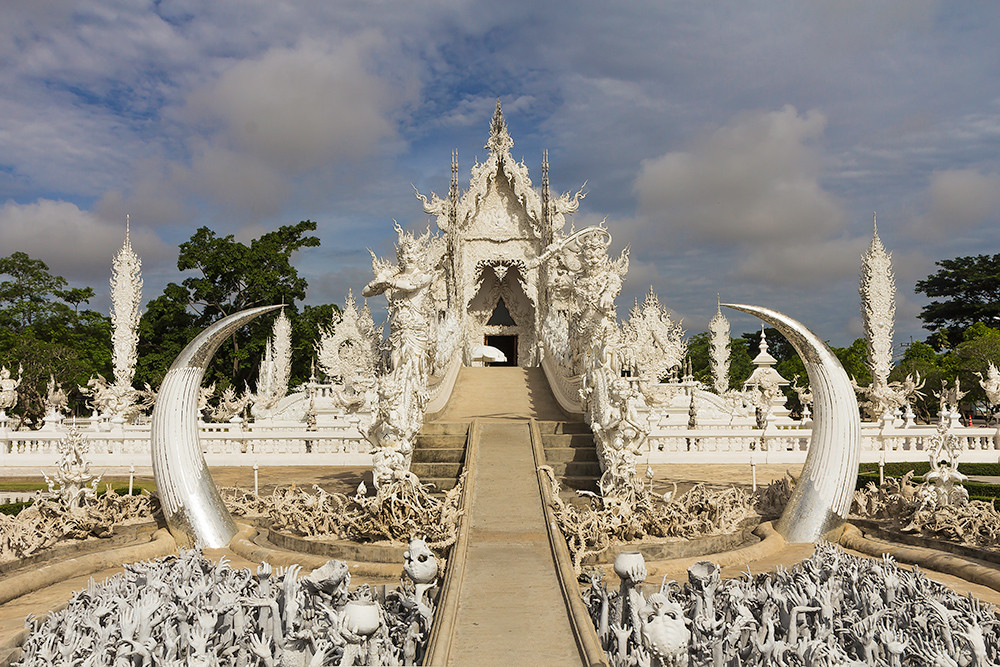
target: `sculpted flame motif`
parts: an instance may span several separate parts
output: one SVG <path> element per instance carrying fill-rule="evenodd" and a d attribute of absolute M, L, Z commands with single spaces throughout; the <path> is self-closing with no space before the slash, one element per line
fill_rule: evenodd
<path fill-rule="evenodd" d="M 711 340 L 710 357 L 710 362 L 713 379 L 713 387 L 718 395 L 722 395 L 729 391 L 730 341 L 730 324 L 721 311 L 721 302 L 717 307 L 717 314 L 710 320 L 709 327 Z"/>
<path fill-rule="evenodd" d="M 137 397 L 132 385 L 137 359 L 138 329 L 142 291 L 141 260 L 132 248 L 127 217 L 125 240 L 122 247 L 113 259 L 111 282 L 112 358 L 114 373 L 113 394 L 116 400 L 106 403 L 117 414 L 129 419 L 136 411 L 131 408 Z"/>
<path fill-rule="evenodd" d="M 863 258 L 859 290 L 862 300 L 861 308 L 868 351 L 868 364 L 872 377 L 872 382 L 869 387 L 857 389 L 869 399 L 862 404 L 871 419 L 878 419 L 904 402 L 893 387 L 889 386 L 888 377 L 892 367 L 892 347 L 895 307 L 895 286 L 890 254 L 885 249 L 878 235 L 876 225 L 870 246 Z"/>

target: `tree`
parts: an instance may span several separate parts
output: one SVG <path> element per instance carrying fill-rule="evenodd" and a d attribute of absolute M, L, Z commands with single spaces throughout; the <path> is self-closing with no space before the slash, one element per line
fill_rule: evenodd
<path fill-rule="evenodd" d="M 316 229 L 316 222 L 305 220 L 264 234 L 246 244 L 236 241 L 232 235 L 221 237 L 207 227 L 200 228 L 179 247 L 178 270 L 196 272 L 178 283 L 168 283 L 162 295 L 148 304 L 140 329 L 138 379 L 156 386 L 165 374 L 171 362 L 196 332 L 227 315 L 256 306 L 284 303 L 286 315 L 295 323 L 298 313 L 293 301 L 304 299 L 308 284 L 291 263 L 291 256 L 300 248 L 319 246 L 319 239 L 306 233 Z M 215 382 L 219 389 L 232 385 L 239 389 L 251 380 L 264 349 L 271 325 L 271 318 L 262 318 L 234 332 L 228 344 L 219 349 L 206 373 L 206 383 Z"/>
<path fill-rule="evenodd" d="M 60 304 L 52 299 L 59 296 L 61 289 L 68 284 L 64 277 L 52 275 L 45 261 L 30 258 L 25 252 L 16 251 L 8 257 L 0 258 L 0 275 L 6 275 L 11 278 L 0 283 L 0 307 L 3 311 L 6 325 L 21 329 L 29 326 L 39 319 L 53 315 L 60 307 L 67 308 L 66 304 Z"/>
<path fill-rule="evenodd" d="M 947 340 L 947 347 L 954 347 L 962 342 L 964 330 L 978 321 L 993 325 L 1000 323 L 1000 254 L 961 257 L 935 262 L 941 269 L 916 283 L 915 291 L 933 299 L 944 298 L 932 302 L 924 307 L 918 317 L 923 321 L 925 329 L 943 334 L 946 338 L 936 337 L 931 342 L 939 351 Z"/>
<path fill-rule="evenodd" d="M 44 261 L 32 258 L 22 252 L 16 252 L 0 260 L 0 274 L 8 277 L 0 287 L 0 363 L 14 369 L 23 364 L 24 374 L 19 390 L 19 401 L 13 412 L 35 422 L 44 415 L 47 384 L 51 375 L 67 390 L 72 410 L 83 409 L 84 398 L 77 389 L 96 373 L 107 375 L 111 367 L 110 319 L 99 312 L 78 309 L 94 295 L 91 287 L 74 287 L 66 289 L 68 282 L 62 277 L 51 273 Z"/>

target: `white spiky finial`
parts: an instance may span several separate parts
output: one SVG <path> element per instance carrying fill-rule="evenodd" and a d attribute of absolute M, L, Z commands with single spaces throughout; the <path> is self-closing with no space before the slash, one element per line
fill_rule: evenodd
<path fill-rule="evenodd" d="M 877 218 L 873 212 L 873 234 L 871 243 L 862 260 L 859 290 L 868 357 L 868 364 L 872 377 L 868 407 L 869 416 L 879 418 L 886 409 L 885 400 L 888 377 L 892 367 L 892 345 L 895 309 L 895 286 L 890 254 L 886 250 L 879 237 L 877 229 Z"/>
<path fill-rule="evenodd" d="M 721 312 L 721 296 L 717 294 L 717 312 L 709 323 L 710 337 L 710 363 L 713 379 L 713 387 L 718 394 L 725 393 L 729 388 L 730 346 L 730 324 Z"/>
<path fill-rule="evenodd" d="M 142 288 L 141 267 L 141 260 L 133 250 L 130 241 L 130 217 L 127 213 L 125 235 L 122 247 L 113 259 L 110 285 L 112 305 L 111 309 L 112 331 L 112 356 L 115 384 L 121 395 L 130 394 L 137 358 L 138 329 Z M 119 406 L 123 409 L 127 406 Z"/>

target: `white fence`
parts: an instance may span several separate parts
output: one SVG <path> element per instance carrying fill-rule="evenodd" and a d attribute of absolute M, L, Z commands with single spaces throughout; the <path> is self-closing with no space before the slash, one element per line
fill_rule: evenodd
<path fill-rule="evenodd" d="M 371 466 L 371 445 L 362 436 L 357 423 L 346 422 L 315 430 L 307 430 L 303 424 L 287 425 L 264 424 L 246 427 L 240 424 L 201 424 L 200 438 L 207 463 L 212 466 L 335 465 Z M 89 444 L 87 459 L 93 466 L 151 466 L 149 426 L 128 426 L 118 425 L 107 431 L 83 431 Z M 36 469 L 57 464 L 59 457 L 57 444 L 67 434 L 63 428 L 48 428 L 36 431 L 13 431 L 0 429 L 0 466 Z"/>
<path fill-rule="evenodd" d="M 207 464 L 214 466 L 264 466 L 287 465 L 371 466 L 371 447 L 361 434 L 359 420 L 346 418 L 311 431 L 298 422 L 265 422 L 251 425 L 203 423 L 200 428 L 201 441 Z M 764 428 L 713 426 L 709 427 L 655 426 L 643 446 L 640 462 L 655 464 L 680 463 L 803 463 L 812 434 L 810 424 L 770 423 Z M 861 462 L 926 461 L 937 427 L 932 425 L 895 426 L 891 424 L 863 423 Z M 91 447 L 87 459 L 95 466 L 150 466 L 150 434 L 149 425 L 113 425 L 110 430 L 83 430 Z M 0 467 L 34 469 L 58 464 L 57 444 L 66 434 L 66 426 L 49 426 L 37 431 L 14 431 L 0 428 Z M 950 430 L 961 442 L 961 462 L 1000 462 L 1000 428 L 955 426 Z"/>
<path fill-rule="evenodd" d="M 748 463 L 752 460 L 756 463 L 804 463 L 812 433 L 810 427 L 790 426 L 776 426 L 770 424 L 764 429 L 743 427 L 725 428 L 661 429 L 653 431 L 647 440 L 641 461 L 652 463 Z M 898 427 L 874 423 L 862 423 L 861 462 L 923 461 L 928 459 L 932 445 L 930 438 L 938 433 L 934 425 L 915 425 Z M 1000 428 L 966 427 L 956 426 L 949 432 L 959 438 L 961 452 L 960 462 L 1000 462 Z"/>

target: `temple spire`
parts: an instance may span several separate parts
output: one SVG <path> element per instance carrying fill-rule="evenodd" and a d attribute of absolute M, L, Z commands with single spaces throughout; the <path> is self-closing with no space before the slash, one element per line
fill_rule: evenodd
<path fill-rule="evenodd" d="M 513 146 L 513 141 L 508 132 L 502 111 L 500 99 L 498 97 L 495 111 L 491 121 L 490 132 L 490 136 L 485 148 L 489 149 L 492 153 L 501 154 L 508 153 Z"/>
<path fill-rule="evenodd" d="M 449 191 L 449 226 L 452 230 L 457 220 L 457 208 L 459 196 L 458 181 L 458 172 L 459 168 L 458 161 L 458 150 L 454 148 L 452 152 L 451 171 L 451 179 Z"/>
<path fill-rule="evenodd" d="M 550 203 L 549 172 L 548 149 L 543 150 L 541 169 L 541 219 L 543 234 L 543 242 L 547 245 L 552 243 L 552 232 Z"/>

